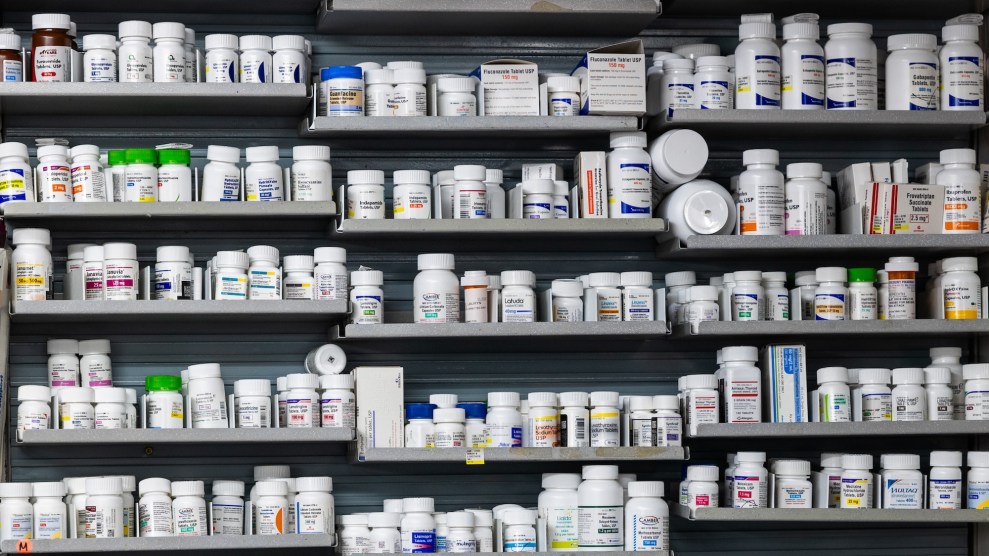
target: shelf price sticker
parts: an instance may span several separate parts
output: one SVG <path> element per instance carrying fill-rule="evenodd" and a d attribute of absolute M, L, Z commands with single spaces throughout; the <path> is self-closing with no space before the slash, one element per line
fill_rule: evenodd
<path fill-rule="evenodd" d="M 28 554 L 33 552 L 33 545 L 31 539 L 19 539 L 16 544 L 16 552 L 19 554 Z"/>
<path fill-rule="evenodd" d="M 485 465 L 484 454 L 484 449 L 466 449 L 466 465 Z"/>

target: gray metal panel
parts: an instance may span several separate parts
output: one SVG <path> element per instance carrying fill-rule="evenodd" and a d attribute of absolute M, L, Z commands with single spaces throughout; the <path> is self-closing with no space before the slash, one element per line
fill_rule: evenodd
<path fill-rule="evenodd" d="M 673 508 L 675 514 L 684 518 L 700 521 L 746 521 L 770 522 L 774 521 L 828 523 L 833 522 L 848 523 L 888 522 L 893 523 L 989 523 L 989 514 L 979 510 L 902 510 L 880 509 L 826 509 L 822 508 L 802 509 L 780 508 L 748 508 L 744 509 L 722 508 L 699 508 L 695 510 L 676 504 Z"/>
<path fill-rule="evenodd" d="M 863 336 L 867 337 L 886 336 L 901 338 L 912 336 L 939 336 L 980 335 L 989 332 L 989 321 L 983 319 L 959 321 L 924 319 L 916 320 L 850 321 L 801 321 L 701 322 L 698 333 L 693 333 L 688 325 L 681 325 L 674 328 L 673 337 L 686 338 L 702 336 L 735 337 L 740 336 L 763 337 L 805 337 L 822 335 L 832 338 L 843 336 Z"/>
<path fill-rule="evenodd" d="M 466 448 L 435 448 L 429 449 L 407 448 L 372 448 L 363 453 L 357 461 L 364 463 L 398 462 L 412 464 L 425 464 L 441 462 L 462 462 L 466 464 L 468 457 L 486 462 L 512 462 L 516 463 L 535 462 L 582 462 L 593 463 L 639 461 L 682 461 L 687 459 L 687 452 L 683 447 L 654 448 L 632 447 L 608 448 L 486 448 L 482 450 L 470 450 Z"/>
<path fill-rule="evenodd" d="M 98 553 L 173 552 L 248 550 L 274 550 L 283 551 L 295 549 L 318 548 L 328 548 L 334 546 L 334 535 L 224 536 L 209 537 L 173 537 L 141 538 L 91 539 L 36 539 L 31 541 L 32 553 L 66 553 L 75 554 Z M 17 541 L 4 540 L 0 546 L 4 553 L 22 552 L 17 549 Z"/>
<path fill-rule="evenodd" d="M 73 446 L 88 445 L 92 446 L 105 445 L 140 444 L 144 445 L 167 444 L 252 444 L 289 445 L 299 443 L 336 442 L 349 442 L 355 439 L 353 428 L 340 428 L 284 429 L 129 429 L 111 429 L 53 430 L 34 430 L 24 431 L 20 445 L 43 445 L 47 444 Z"/>
<path fill-rule="evenodd" d="M 964 235 L 847 235 L 784 236 L 694 236 L 681 240 L 673 238 L 660 244 L 657 249 L 657 255 L 662 258 L 679 259 L 778 259 L 781 255 L 809 257 L 848 255 L 853 254 L 880 258 L 896 254 L 915 256 L 922 254 L 941 257 L 948 256 L 974 256 L 989 252 L 989 235 L 978 234 Z"/>
<path fill-rule="evenodd" d="M 591 238 L 619 240 L 641 237 L 663 237 L 667 231 L 667 224 L 660 218 L 646 219 L 559 219 L 543 220 L 521 219 L 458 220 L 343 220 L 337 229 L 338 233 L 356 237 L 387 237 L 412 235 L 419 241 L 429 236 L 454 236 L 460 238 L 499 240 L 514 236 L 522 239 L 549 238 L 564 240 Z M 571 241 L 559 241 L 558 244 L 566 244 L 573 248 L 582 249 L 584 244 Z"/>
<path fill-rule="evenodd" d="M 923 422 L 886 422 L 808 423 L 698 424 L 695 431 L 687 431 L 687 436 L 694 438 L 731 438 L 850 437 L 864 436 L 875 437 L 889 437 L 941 435 L 985 435 L 989 426 L 983 421 L 925 421 Z"/>
<path fill-rule="evenodd" d="M 45 324 L 71 322 L 140 322 L 152 319 L 158 322 L 188 322 L 192 321 L 231 322 L 250 317 L 258 322 L 303 321 L 314 323 L 328 323 L 340 320 L 342 316 L 348 314 L 348 302 L 344 300 L 326 300 L 316 301 L 294 300 L 265 301 L 253 300 L 231 301 L 203 300 L 173 301 L 154 300 L 148 301 L 83 301 L 54 300 L 50 301 L 16 302 L 12 305 L 12 320 L 16 323 L 36 323 Z"/>

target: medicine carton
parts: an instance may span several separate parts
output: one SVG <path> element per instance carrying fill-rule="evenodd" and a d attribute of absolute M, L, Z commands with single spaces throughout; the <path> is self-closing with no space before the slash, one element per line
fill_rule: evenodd
<path fill-rule="evenodd" d="M 645 57 L 642 42 L 637 39 L 596 49 L 588 52 L 571 74 L 580 77 L 581 85 L 581 115 L 643 115 L 646 111 L 646 88 Z"/>
<path fill-rule="evenodd" d="M 769 422 L 779 423 L 792 422 L 809 422 L 808 411 L 806 349 L 804 345 L 769 345 L 764 348 L 762 356 L 762 365 L 766 414 L 769 418 Z"/>
<path fill-rule="evenodd" d="M 541 163 L 537 164 L 522 164 L 522 182 L 538 179 L 546 179 L 556 181 L 565 179 L 562 166 L 554 163 Z"/>
<path fill-rule="evenodd" d="M 942 225 L 944 202 L 944 188 L 936 185 L 906 184 L 884 184 L 876 183 L 871 186 L 868 196 L 869 216 L 869 234 L 940 234 Z"/>
<path fill-rule="evenodd" d="M 538 66 L 534 63 L 516 59 L 500 59 L 486 62 L 474 70 L 470 75 L 480 81 L 478 100 L 479 115 L 488 116 L 540 116 L 540 106 Z"/>
<path fill-rule="evenodd" d="M 358 459 L 363 461 L 367 450 L 371 448 L 404 448 L 404 369 L 400 367 L 357 367 L 352 371 L 355 383 L 357 443 Z"/>
<path fill-rule="evenodd" d="M 575 180 L 578 192 L 579 210 L 579 218 L 608 218 L 606 153 L 602 151 L 596 152 L 582 152 L 577 155 L 574 166 Z"/>

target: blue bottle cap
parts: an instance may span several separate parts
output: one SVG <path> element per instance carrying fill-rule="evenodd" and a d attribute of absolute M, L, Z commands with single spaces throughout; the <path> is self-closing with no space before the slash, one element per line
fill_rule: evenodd
<path fill-rule="evenodd" d="M 329 68 L 329 73 L 327 79 L 342 78 L 362 79 L 363 75 L 362 68 L 355 66 L 334 66 Z M 321 76 L 322 78 L 322 71 Z"/>
<path fill-rule="evenodd" d="M 486 415 L 486 404 L 481 402 L 469 402 L 465 403 L 458 403 L 456 407 L 465 410 L 465 415 L 467 419 L 485 419 Z"/>
<path fill-rule="evenodd" d="M 320 81 L 326 81 L 330 79 L 331 73 L 331 68 L 327 67 L 326 68 L 322 68 L 320 71 Z"/>
<path fill-rule="evenodd" d="M 415 419 L 433 419 L 433 411 L 436 407 L 435 405 L 426 403 L 413 403 L 405 405 L 406 413 L 406 417 L 408 420 Z"/>

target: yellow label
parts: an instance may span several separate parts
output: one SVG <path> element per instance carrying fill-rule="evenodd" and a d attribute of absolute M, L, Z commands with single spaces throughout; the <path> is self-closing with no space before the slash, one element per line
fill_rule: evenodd
<path fill-rule="evenodd" d="M 180 419 L 181 421 L 184 417 L 184 416 L 183 412 L 179 411 L 175 411 L 173 410 L 170 414 L 171 418 Z"/>
<path fill-rule="evenodd" d="M 737 93 L 750 92 L 751 90 L 752 89 L 748 86 L 741 86 L 736 89 Z"/>
<path fill-rule="evenodd" d="M 969 320 L 978 319 L 978 309 L 968 309 L 966 310 L 945 310 L 945 320 Z"/>
<path fill-rule="evenodd" d="M 793 90 L 793 86 L 791 85 L 785 85 L 782 87 L 782 91 L 786 92 L 787 91 L 791 91 Z"/>
<path fill-rule="evenodd" d="M 485 465 L 484 454 L 483 449 L 468 449 L 466 452 L 466 465 Z"/>
<path fill-rule="evenodd" d="M 578 549 L 579 543 L 574 541 L 551 541 L 551 549 L 558 549 L 564 551 L 575 551 Z"/>
<path fill-rule="evenodd" d="M 61 417 L 61 421 L 65 422 L 69 422 L 71 419 L 69 415 L 67 415 L 63 414 Z"/>
<path fill-rule="evenodd" d="M 32 285 L 43 286 L 45 282 L 45 278 L 40 276 L 26 276 L 22 277 L 17 277 L 16 284 L 20 286 L 28 285 Z"/>
<path fill-rule="evenodd" d="M 591 418 L 599 419 L 606 418 L 618 418 L 620 413 L 614 412 L 608 412 L 606 413 L 591 413 Z"/>
<path fill-rule="evenodd" d="M 400 214 L 405 212 L 405 210 L 403 207 L 399 206 L 394 208 L 394 214 Z"/>

